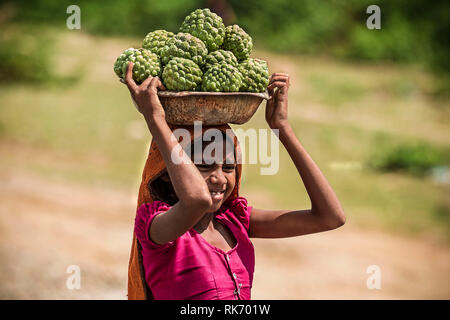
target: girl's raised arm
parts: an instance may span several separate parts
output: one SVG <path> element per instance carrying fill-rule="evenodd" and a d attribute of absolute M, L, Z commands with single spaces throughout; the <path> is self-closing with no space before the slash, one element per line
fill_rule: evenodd
<path fill-rule="evenodd" d="M 289 78 L 287 74 L 275 74 L 271 76 L 268 90 L 271 97 L 267 103 L 266 110 L 266 120 L 271 129 L 279 129 L 279 138 L 289 154 L 297 170 L 311 200 L 311 209 L 294 211 L 288 210 L 265 210 L 253 208 L 251 213 L 249 233 L 250 237 L 271 238 L 276 238 L 296 236 L 324 231 L 337 228 L 345 223 L 345 214 L 335 193 L 325 177 L 299 141 L 288 121 L 288 98 Z"/>
<path fill-rule="evenodd" d="M 212 200 L 206 183 L 195 165 L 181 147 L 167 124 L 164 111 L 157 94 L 158 90 L 165 90 L 164 86 L 158 77 L 148 77 L 139 87 L 132 78 L 133 63 L 129 62 L 125 82 L 135 103 L 147 122 L 148 127 L 161 153 L 173 186 L 179 201 L 167 211 L 156 216 L 152 222 L 149 232 L 150 237 L 155 243 L 163 244 L 176 239 L 196 224 L 212 204 Z M 175 147 L 181 151 L 172 153 Z"/>

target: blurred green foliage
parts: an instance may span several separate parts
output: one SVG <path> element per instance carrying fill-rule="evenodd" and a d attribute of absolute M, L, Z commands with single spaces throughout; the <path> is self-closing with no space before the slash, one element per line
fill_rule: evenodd
<path fill-rule="evenodd" d="M 380 0 L 375 3 L 371 0 L 339 0 L 327 1 L 305 0 L 226 0 L 234 13 L 235 21 L 247 30 L 255 39 L 257 44 L 276 51 L 315 54 L 328 54 L 339 57 L 375 61 L 382 60 L 425 63 L 440 74 L 450 74 L 448 33 L 450 35 L 450 2 L 445 0 L 428 1 L 424 0 Z M 177 30 L 185 15 L 194 9 L 207 6 L 207 1 L 197 0 L 127 0 L 93 1 L 83 0 L 77 1 L 29 0 L 19 3 L 14 3 L 15 10 L 14 19 L 18 21 L 48 23 L 63 27 L 67 18 L 66 9 L 70 4 L 78 4 L 81 9 L 82 29 L 92 33 L 108 35 L 132 35 L 142 37 L 148 32 L 157 29 Z M 370 30 L 366 28 L 367 6 L 377 4 L 381 9 L 381 30 Z"/>
<path fill-rule="evenodd" d="M 426 62 L 437 71 L 450 72 L 450 65 L 448 61 L 449 49 L 447 37 L 450 31 L 450 6 L 448 1 L 401 0 L 395 1 L 380 0 L 375 3 L 368 0 L 322 1 L 307 0 L 297 1 L 284 0 L 272 1 L 248 1 L 230 0 L 238 16 L 238 20 L 249 32 L 274 50 L 308 53 L 327 53 L 341 57 L 365 60 L 385 60 L 407 62 Z M 377 4 L 381 9 L 381 30 L 369 30 L 366 26 L 366 19 L 370 16 L 366 12 L 367 6 Z"/>
<path fill-rule="evenodd" d="M 369 160 L 369 166 L 375 169 L 388 172 L 395 171 L 404 171 L 417 176 L 422 176 L 430 172 L 431 169 L 445 165 L 450 153 L 448 150 L 442 150 L 424 141 L 414 141 L 391 143 L 382 142 L 378 139 L 379 143 L 376 144 L 374 153 L 372 155 Z"/>
<path fill-rule="evenodd" d="M 12 83 L 17 82 L 27 83 L 35 85 L 47 85 L 68 86 L 81 79 L 82 72 L 80 69 L 70 74 L 60 74 L 54 64 L 54 59 L 55 45 L 57 41 L 55 33 L 48 28 L 42 27 L 36 28 L 35 26 L 27 24 L 10 24 L 8 29 L 3 31 L 0 35 L 0 83 Z"/>
<path fill-rule="evenodd" d="M 46 81 L 51 78 L 50 63 L 51 49 L 53 44 L 53 40 L 48 34 L 43 33 L 38 37 L 34 36 L 30 29 L 22 28 L 18 28 L 13 31 L 5 32 L 0 35 L 0 82 L 10 82 L 14 81 L 33 82 L 41 82 Z"/>
<path fill-rule="evenodd" d="M 63 0 L 59 1 L 47 0 L 31 0 L 18 4 L 14 4 L 15 8 L 14 20 L 24 22 L 36 22 L 53 24 L 62 27 L 66 28 L 66 19 L 70 15 L 66 13 L 66 8 L 71 5 L 79 5 L 81 12 L 81 29 L 95 34 L 110 35 L 129 35 L 141 37 L 143 38 L 147 33 L 156 29 L 164 29 L 172 31 L 177 31 L 185 16 L 190 12 L 204 5 L 204 1 L 198 0 L 166 0 L 162 1 L 152 0 L 128 0 L 93 1 L 85 0 L 77 1 Z"/>

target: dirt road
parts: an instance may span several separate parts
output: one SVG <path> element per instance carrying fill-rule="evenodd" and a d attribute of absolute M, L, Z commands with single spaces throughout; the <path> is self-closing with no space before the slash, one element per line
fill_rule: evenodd
<path fill-rule="evenodd" d="M 112 190 L 107 187 L 82 187 L 54 181 L 21 171 L 9 170 L 2 168 L 0 175 L 0 299 L 126 299 L 127 268 L 136 200 L 135 190 Z M 253 292 L 253 299 L 411 299 L 450 298 L 450 248 L 419 240 L 406 238 L 373 231 L 366 231 L 353 227 L 350 216 L 347 224 L 339 230 L 308 236 L 279 240 L 253 239 L 256 250 L 256 267 Z M 381 271 L 381 290 L 369 290 L 365 284 L 369 275 L 366 271 L 369 265 L 378 265 Z M 66 282 L 69 275 L 66 271 L 70 265 L 78 265 L 81 271 L 81 289 L 67 290 Z M 248 195 L 249 201 L 258 195 Z"/>

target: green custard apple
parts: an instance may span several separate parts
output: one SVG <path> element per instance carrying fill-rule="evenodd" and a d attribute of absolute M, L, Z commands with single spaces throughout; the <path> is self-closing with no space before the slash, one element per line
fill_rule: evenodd
<path fill-rule="evenodd" d="M 240 64 L 239 64 L 238 68 L 243 76 L 243 83 L 239 91 L 248 92 L 264 92 L 269 84 L 269 72 L 267 62 L 263 60 L 250 58 Z"/>
<path fill-rule="evenodd" d="M 209 68 L 205 73 L 203 77 L 202 84 L 202 90 L 206 91 L 217 92 L 238 92 L 242 84 L 242 76 L 237 67 L 224 63 L 216 64 Z"/>
<path fill-rule="evenodd" d="M 166 31 L 167 30 L 157 30 L 147 34 L 143 41 L 143 43 L 142 47 L 160 56 L 162 48 L 166 45 L 167 41 L 175 36 L 174 33 Z"/>
<path fill-rule="evenodd" d="M 203 66 L 205 58 L 208 53 L 206 46 L 201 40 L 194 36 L 190 34 L 186 33 L 177 33 L 173 38 L 169 39 L 165 46 L 161 49 L 161 60 L 164 65 L 168 63 L 171 59 L 175 57 L 179 57 L 189 59 L 195 62 L 199 67 Z"/>
<path fill-rule="evenodd" d="M 179 91 L 192 91 L 196 89 L 201 82 L 203 73 L 200 68 L 196 63 L 191 60 L 183 58 L 177 57 L 173 57 L 164 68 L 162 75 L 162 79 L 165 86 L 168 90 Z"/>
<path fill-rule="evenodd" d="M 222 47 L 223 49 L 231 51 L 235 56 L 238 60 L 240 62 L 247 60 L 251 53 L 253 46 L 252 38 L 240 27 L 237 25 L 231 25 L 226 27 L 225 38 Z"/>
<path fill-rule="evenodd" d="M 204 70 L 208 69 L 214 65 L 219 63 L 223 63 L 235 66 L 238 66 L 238 62 L 236 58 L 232 52 L 221 49 L 219 49 L 219 50 L 211 52 L 206 56 L 205 61 Z"/>
<path fill-rule="evenodd" d="M 135 82 L 140 83 L 150 76 L 159 76 L 161 72 L 161 66 L 159 57 L 155 54 L 148 50 L 142 48 L 138 49 L 133 48 L 129 48 L 120 55 L 115 62 L 114 67 L 114 71 L 120 78 L 124 79 L 125 77 L 128 64 L 131 60 L 134 64 L 132 72 Z"/>
<path fill-rule="evenodd" d="M 198 38 L 204 42 L 209 52 L 214 51 L 219 49 L 222 44 L 224 40 L 225 34 L 225 26 L 221 17 L 207 9 L 198 9 L 187 15 L 181 26 L 179 31 L 184 33 L 188 33 Z"/>

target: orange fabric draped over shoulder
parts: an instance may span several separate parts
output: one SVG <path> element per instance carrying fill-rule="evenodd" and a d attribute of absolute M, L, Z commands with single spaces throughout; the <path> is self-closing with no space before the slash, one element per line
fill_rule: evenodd
<path fill-rule="evenodd" d="M 146 283 L 144 270 L 142 260 L 141 247 L 133 231 L 132 244 L 128 270 L 128 300 L 154 300 L 153 296 Z M 143 172 L 141 184 L 139 190 L 137 205 L 137 209 L 144 203 L 150 203 L 154 201 L 148 187 L 151 182 L 166 171 L 166 166 L 159 150 L 153 138 L 152 139 L 148 155 Z M 232 198 L 239 196 L 239 188 L 241 180 L 242 164 L 239 142 L 228 124 L 219 126 L 202 126 L 202 134 L 207 130 L 211 128 L 217 129 L 223 132 L 231 132 L 234 143 L 237 165 L 236 184 L 230 196 Z M 193 126 L 178 126 L 168 124 L 172 132 L 179 128 L 185 129 L 189 131 L 191 139 L 189 143 L 200 137 L 195 136 L 196 132 Z M 181 141 L 180 145 L 186 144 L 186 141 Z"/>

